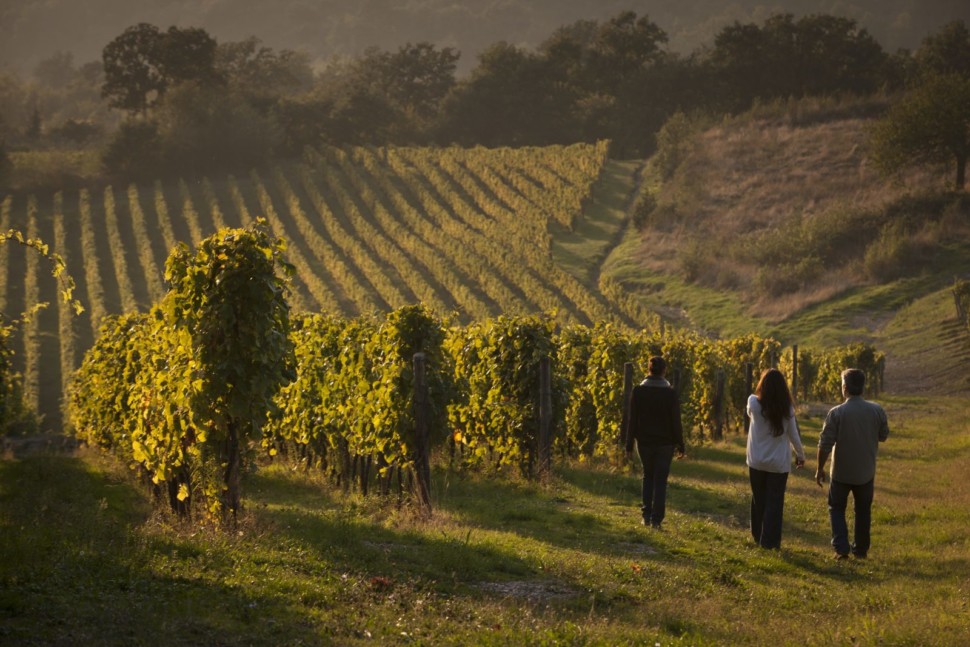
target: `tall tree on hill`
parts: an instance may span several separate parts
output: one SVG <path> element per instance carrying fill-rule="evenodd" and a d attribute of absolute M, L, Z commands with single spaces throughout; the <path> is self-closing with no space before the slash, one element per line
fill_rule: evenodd
<path fill-rule="evenodd" d="M 488 146 L 516 146 L 558 143 L 562 141 L 563 121 L 570 108 L 568 89 L 557 83 L 545 61 L 540 56 L 501 41 L 480 54 L 478 65 L 468 79 L 457 84 L 444 103 L 444 138 L 455 142 Z"/>
<path fill-rule="evenodd" d="M 245 97 L 257 107 L 262 107 L 273 103 L 281 97 L 296 95 L 309 89 L 313 82 L 313 73 L 308 56 L 303 53 L 285 49 L 276 51 L 263 45 L 257 37 L 251 37 L 239 42 L 218 43 L 215 65 L 220 76 L 226 79 L 230 89 Z"/>
<path fill-rule="evenodd" d="M 870 131 L 870 141 L 873 157 L 879 167 L 890 173 L 914 164 L 955 163 L 954 188 L 962 191 L 966 184 L 966 167 L 970 151 L 970 77 L 952 73 L 931 75 L 907 93 Z"/>
<path fill-rule="evenodd" d="M 809 15 L 796 20 L 792 14 L 774 15 L 761 25 L 735 23 L 721 30 L 715 37 L 714 46 L 707 56 L 707 64 L 712 68 L 719 83 L 720 107 L 734 111 L 747 109 L 756 98 L 796 97 L 838 93 L 870 93 L 879 87 L 885 77 L 886 54 L 867 30 L 859 28 L 853 20 L 829 15 Z"/>
<path fill-rule="evenodd" d="M 355 130 L 370 129 L 376 132 L 384 131 L 394 141 L 411 143 L 428 141 L 439 116 L 442 102 L 455 83 L 455 72 L 460 53 L 449 47 L 439 49 L 431 43 L 420 42 L 416 44 L 408 43 L 393 53 L 372 48 L 350 68 L 348 96 L 354 98 L 348 102 L 337 101 L 338 106 L 343 103 L 355 104 L 363 108 L 378 121 L 371 124 L 361 123 L 360 115 L 355 115 L 342 110 L 340 119 L 356 125 Z"/>
<path fill-rule="evenodd" d="M 217 42 L 203 29 L 170 27 L 166 33 L 151 24 L 141 23 L 127 29 L 103 48 L 102 57 L 105 78 L 102 88 L 102 96 L 108 100 L 111 107 L 121 109 L 132 115 L 140 114 L 144 117 L 150 108 L 163 96 L 168 88 L 178 82 L 194 80 L 210 82 L 219 79 L 214 67 Z"/>
<path fill-rule="evenodd" d="M 667 116 L 672 99 L 660 68 L 672 58 L 665 50 L 667 34 L 646 16 L 638 17 L 635 12 L 625 11 L 604 23 L 582 20 L 560 28 L 541 44 L 538 51 L 546 64 L 549 80 L 569 109 L 557 117 L 564 130 L 559 135 L 561 141 L 612 139 L 629 154 L 645 155 L 653 134 Z"/>
<path fill-rule="evenodd" d="M 959 20 L 948 23 L 937 33 L 929 36 L 924 40 L 915 57 L 921 71 L 927 74 L 957 74 L 970 78 L 970 31 L 964 21 Z"/>
<path fill-rule="evenodd" d="M 416 44 L 408 43 L 393 53 L 373 49 L 368 51 L 358 64 L 358 75 L 366 85 L 387 97 L 391 103 L 410 115 L 424 120 L 436 116 L 441 101 L 455 83 L 455 72 L 460 53 L 449 47 L 438 49 L 432 43 L 420 42 Z"/>

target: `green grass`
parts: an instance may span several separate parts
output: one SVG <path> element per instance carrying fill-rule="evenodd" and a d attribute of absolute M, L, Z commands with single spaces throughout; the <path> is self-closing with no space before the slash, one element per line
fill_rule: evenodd
<path fill-rule="evenodd" d="M 772 327 L 771 322 L 764 318 L 750 314 L 750 307 L 743 301 L 744 295 L 735 291 L 707 287 L 686 281 L 682 274 L 654 271 L 643 266 L 641 260 L 644 255 L 664 254 L 666 250 L 644 250 L 639 232 L 630 227 L 619 245 L 613 249 L 603 265 L 603 272 L 622 284 L 627 291 L 638 296 L 642 304 L 676 326 L 716 333 L 724 337 L 730 337 L 755 332 L 767 333 Z"/>
<path fill-rule="evenodd" d="M 627 219 L 627 210 L 631 205 L 632 191 L 636 189 L 635 175 L 641 162 L 637 160 L 629 161 L 608 160 L 601 176 L 595 185 L 592 197 L 572 232 L 557 223 L 550 222 L 549 228 L 553 235 L 552 258 L 561 266 L 582 280 L 594 282 L 603 261 L 622 236 Z"/>
<path fill-rule="evenodd" d="M 964 472 L 970 453 L 970 405 L 957 398 L 889 397 L 886 401 L 893 433 L 880 454 L 871 560 L 836 563 L 831 559 L 825 498 L 806 469 L 790 478 L 782 551 L 763 551 L 752 544 L 747 529 L 748 490 L 742 437 L 690 449 L 689 458 L 674 465 L 665 531 L 657 533 L 638 526 L 638 477 L 599 466 L 559 465 L 551 482 L 541 484 L 436 470 L 433 518 L 424 521 L 391 500 L 340 493 L 315 476 L 276 465 L 258 471 L 247 485 L 247 513 L 236 533 L 176 524 L 151 512 L 150 501 L 118 469 L 90 454 L 76 458 L 39 456 L 0 463 L 0 554 L 0 642 L 48 644 L 344 644 L 370 641 L 463 644 L 959 644 L 970 628 L 966 594 L 970 572 L 970 492 Z M 821 419 L 799 416 L 809 454 L 817 439 Z"/>

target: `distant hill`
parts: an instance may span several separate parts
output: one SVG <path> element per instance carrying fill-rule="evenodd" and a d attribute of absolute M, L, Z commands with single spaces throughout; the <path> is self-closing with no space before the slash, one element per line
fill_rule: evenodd
<path fill-rule="evenodd" d="M 647 167 L 637 226 L 632 228 L 604 262 L 601 271 L 640 299 L 641 305 L 675 324 L 727 338 L 751 332 L 774 336 L 786 343 L 823 346 L 866 341 L 893 352 L 886 373 L 895 391 L 952 393 L 970 388 L 964 367 L 970 359 L 970 339 L 957 319 L 951 289 L 955 277 L 967 278 L 970 265 L 970 197 L 948 189 L 949 171 L 945 168 L 917 168 L 887 180 L 873 169 L 866 150 L 866 128 L 880 111 L 880 99 L 840 102 L 813 99 L 760 107 L 742 116 L 699 128 L 682 142 L 683 158 L 666 180 L 660 177 L 655 156 Z"/>
<path fill-rule="evenodd" d="M 133 23 L 148 22 L 164 28 L 171 25 L 203 27 L 221 41 L 241 40 L 253 34 L 272 47 L 305 51 L 317 60 L 359 54 L 371 46 L 392 50 L 407 42 L 427 41 L 459 49 L 463 54 L 460 71 L 473 68 L 478 52 L 500 40 L 532 48 L 548 37 L 556 28 L 583 19 L 604 20 L 626 9 L 648 16 L 668 33 L 673 51 L 688 52 L 710 43 L 718 30 L 735 21 L 759 23 L 772 13 L 787 12 L 796 14 L 829 13 L 850 17 L 869 30 L 888 51 L 916 47 L 922 38 L 950 20 L 961 18 L 970 21 L 970 4 L 960 0 L 787 0 L 783 2 L 691 0 L 677 2 L 649 0 L 426 0 L 406 3 L 395 0 L 279 0 L 272 2 L 257 0 L 166 0 L 0 0 L 0 65 L 25 73 L 57 51 L 71 52 L 78 64 L 99 58 L 103 46 Z"/>

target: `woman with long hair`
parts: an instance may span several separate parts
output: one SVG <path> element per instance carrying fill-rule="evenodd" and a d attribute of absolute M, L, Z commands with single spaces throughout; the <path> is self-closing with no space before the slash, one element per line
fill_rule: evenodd
<path fill-rule="evenodd" d="M 791 466 L 791 452 L 794 451 L 796 468 L 801 468 L 805 462 L 805 455 L 795 417 L 793 398 L 783 374 L 777 369 L 771 368 L 763 372 L 754 393 L 748 397 L 747 411 L 750 421 L 747 440 L 747 462 L 752 493 L 751 508 L 751 532 L 755 541 L 764 548 L 780 548 L 785 491 Z"/>

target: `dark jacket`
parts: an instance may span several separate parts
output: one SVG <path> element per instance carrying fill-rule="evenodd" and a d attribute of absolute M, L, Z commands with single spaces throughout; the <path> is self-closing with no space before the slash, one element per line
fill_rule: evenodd
<path fill-rule="evenodd" d="M 626 450 L 632 452 L 635 440 L 639 446 L 653 446 L 674 445 L 678 452 L 684 452 L 684 446 L 680 407 L 677 394 L 666 379 L 649 375 L 642 383 L 634 387 L 631 397 L 629 423 L 626 438 Z"/>

